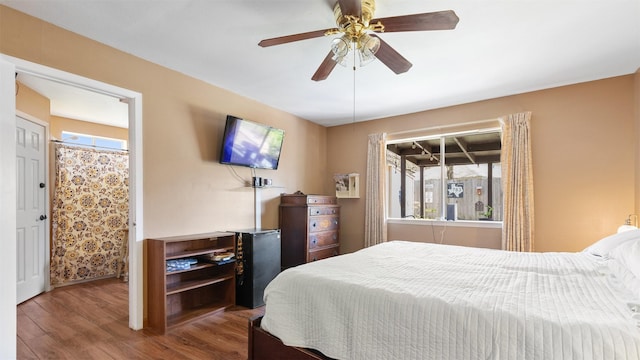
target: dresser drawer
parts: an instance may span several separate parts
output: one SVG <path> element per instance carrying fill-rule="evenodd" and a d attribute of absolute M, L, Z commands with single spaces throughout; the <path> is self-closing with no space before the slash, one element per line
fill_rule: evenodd
<path fill-rule="evenodd" d="M 338 231 L 329 231 L 325 232 L 310 233 L 309 237 L 309 249 L 311 250 L 328 246 L 329 245 L 334 245 L 338 244 Z"/>
<path fill-rule="evenodd" d="M 328 205 L 337 204 L 337 198 L 332 196 L 326 196 L 308 195 L 307 198 L 307 204 L 311 205 L 316 204 L 324 204 Z"/>
<path fill-rule="evenodd" d="M 309 232 L 327 231 L 332 230 L 337 230 L 339 227 L 339 216 L 319 216 L 317 217 L 311 217 L 309 220 Z"/>
<path fill-rule="evenodd" d="M 339 215 L 339 207 L 327 206 L 313 206 L 309 207 L 309 215 L 311 216 L 328 215 Z"/>
<path fill-rule="evenodd" d="M 310 262 L 319 260 L 339 255 L 339 246 L 335 246 L 335 247 L 328 248 L 309 252 L 307 262 Z"/>

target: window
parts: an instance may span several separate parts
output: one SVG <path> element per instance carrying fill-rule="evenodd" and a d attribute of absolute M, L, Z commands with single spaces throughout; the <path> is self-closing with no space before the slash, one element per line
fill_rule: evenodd
<path fill-rule="evenodd" d="M 75 133 L 63 131 L 62 134 L 62 141 L 68 143 L 79 145 L 94 147 L 113 149 L 123 150 L 127 150 L 127 141 L 125 140 L 102 137 L 84 134 Z"/>
<path fill-rule="evenodd" d="M 410 218 L 440 220 L 471 220 L 502 221 L 502 194 L 500 157 L 501 149 L 501 135 L 498 129 L 489 130 L 444 134 L 427 137 L 388 141 L 387 148 L 389 208 L 388 217 L 393 218 Z"/>

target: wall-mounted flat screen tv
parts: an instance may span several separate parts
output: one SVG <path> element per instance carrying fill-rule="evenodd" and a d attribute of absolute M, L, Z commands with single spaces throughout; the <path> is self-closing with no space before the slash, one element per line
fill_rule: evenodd
<path fill-rule="evenodd" d="M 277 169 L 279 162 L 284 136 L 284 130 L 279 129 L 239 118 L 231 115 L 227 115 L 225 129 L 223 137 L 220 163 L 225 164 L 243 166 L 259 169 Z"/>

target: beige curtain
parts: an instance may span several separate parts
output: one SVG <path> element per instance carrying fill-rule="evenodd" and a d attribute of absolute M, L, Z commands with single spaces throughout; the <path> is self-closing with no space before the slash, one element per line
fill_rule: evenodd
<path fill-rule="evenodd" d="M 527 252 L 534 252 L 534 200 L 530 129 L 531 112 L 525 112 L 506 116 L 500 119 L 502 130 L 502 149 L 501 153 L 502 181 L 504 200 L 504 206 L 502 240 L 503 250 Z"/>
<path fill-rule="evenodd" d="M 125 231 L 128 225 L 129 174 L 127 153 L 119 151 L 108 151 L 57 144 L 55 148 L 56 164 L 56 173 L 55 188 L 52 204 L 52 227 L 51 282 L 54 286 L 77 281 L 112 276 L 116 274 L 117 265 L 127 240 Z"/>
<path fill-rule="evenodd" d="M 365 237 L 364 246 L 367 247 L 387 241 L 386 240 L 387 233 L 386 224 L 386 208 L 385 204 L 386 182 L 386 133 L 379 134 L 370 134 L 368 140 L 367 172 L 366 177 L 365 218 Z"/>

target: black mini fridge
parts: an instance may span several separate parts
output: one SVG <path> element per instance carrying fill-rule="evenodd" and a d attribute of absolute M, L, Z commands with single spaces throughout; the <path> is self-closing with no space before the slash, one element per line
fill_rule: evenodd
<path fill-rule="evenodd" d="M 281 267 L 281 248 L 280 229 L 274 230 L 247 230 L 236 233 L 236 256 L 237 260 L 236 297 L 236 304 L 249 308 L 255 308 L 264 305 L 263 297 L 266 286 L 272 280 L 279 274 Z"/>

